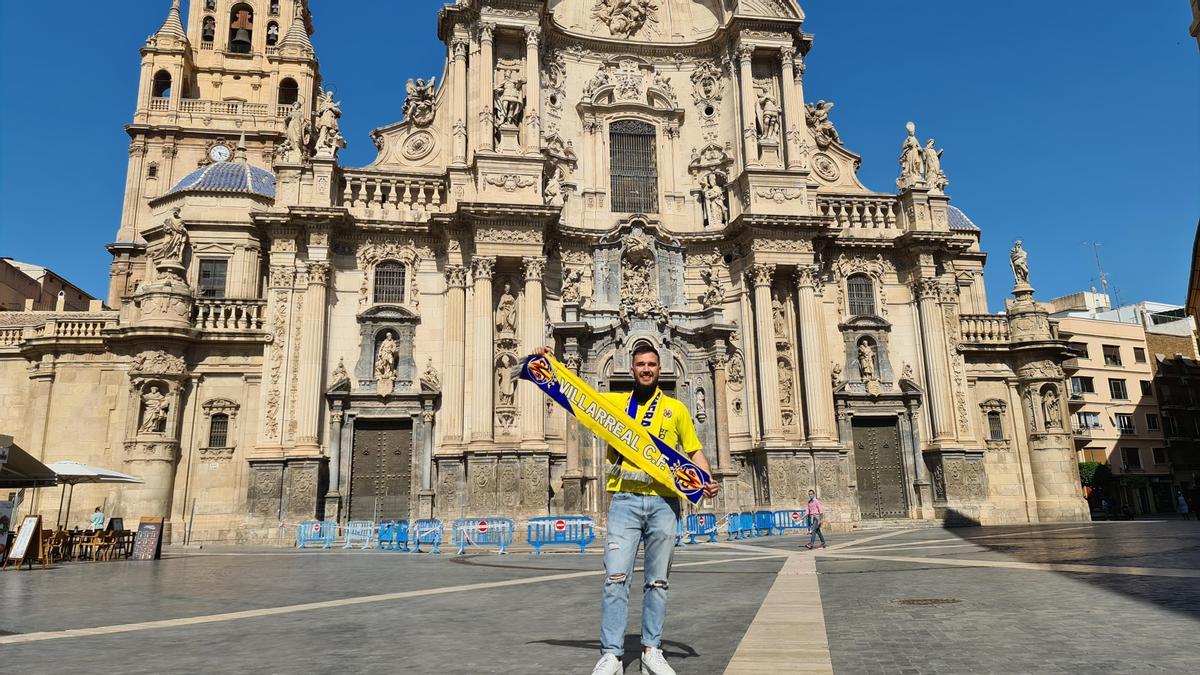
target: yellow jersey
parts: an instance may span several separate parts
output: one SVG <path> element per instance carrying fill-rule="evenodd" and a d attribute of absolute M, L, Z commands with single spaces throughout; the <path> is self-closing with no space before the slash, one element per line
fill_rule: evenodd
<path fill-rule="evenodd" d="M 669 446 L 689 455 L 702 449 L 687 405 L 657 390 L 644 405 L 637 406 L 632 400 L 632 392 L 608 393 L 602 394 L 609 400 L 627 411 L 634 410 L 630 416 L 634 422 L 645 427 L 650 434 L 656 436 Z M 607 491 L 671 497 L 679 497 L 673 489 L 654 480 L 620 455 L 611 445 L 606 454 Z M 647 480 L 630 477 L 630 474 L 639 474 Z"/>

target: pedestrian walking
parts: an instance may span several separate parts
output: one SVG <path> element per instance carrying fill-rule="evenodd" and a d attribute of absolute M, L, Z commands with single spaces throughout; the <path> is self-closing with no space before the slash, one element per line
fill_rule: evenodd
<path fill-rule="evenodd" d="M 680 501 L 673 489 L 660 483 L 625 459 L 610 446 L 606 458 L 607 479 L 606 490 L 611 494 L 604 556 L 605 580 L 602 595 L 600 630 L 602 655 L 591 675 L 618 675 L 624 671 L 622 660 L 628 615 L 628 597 L 638 549 L 644 546 L 644 578 L 641 629 L 641 674 L 646 675 L 676 675 L 660 650 L 669 586 L 668 580 L 680 513 Z M 686 454 L 701 469 L 710 473 L 688 406 L 659 390 L 660 354 L 651 344 L 643 342 L 633 348 L 631 373 L 634 381 L 633 392 L 605 394 L 609 400 L 623 406 L 629 416 L 667 444 Z M 705 496 L 711 498 L 717 495 L 721 485 L 711 481 L 703 487 Z M 534 352 L 539 356 L 551 353 L 551 348 L 541 347 Z"/>
<path fill-rule="evenodd" d="M 821 530 L 824 513 L 822 505 L 814 490 L 810 489 L 808 493 L 808 508 L 807 513 L 810 520 L 810 541 L 804 546 L 808 549 L 812 549 L 817 538 L 819 537 L 821 542 L 819 548 L 826 549 L 826 541 Z"/>
<path fill-rule="evenodd" d="M 1187 520 L 1189 519 L 1189 506 L 1185 497 L 1180 491 L 1177 495 L 1177 511 L 1181 516 L 1182 519 Z"/>

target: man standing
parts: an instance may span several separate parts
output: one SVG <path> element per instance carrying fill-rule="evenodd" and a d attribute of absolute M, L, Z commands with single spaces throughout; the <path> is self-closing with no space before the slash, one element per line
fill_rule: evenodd
<path fill-rule="evenodd" d="M 629 590 L 639 544 L 644 546 L 644 592 L 641 627 L 641 672 L 645 675 L 676 675 L 663 656 L 661 645 L 669 585 L 668 579 L 680 512 L 679 498 L 671 487 L 658 483 L 610 447 L 607 453 L 607 491 L 612 494 L 608 515 L 604 563 L 606 573 L 601 612 L 601 658 L 592 671 L 593 675 L 617 675 L 623 672 L 624 635 L 627 622 Z M 658 387 L 661 366 L 658 351 L 648 343 L 639 343 L 633 350 L 631 371 L 634 381 L 633 392 L 604 394 L 608 399 L 623 407 L 630 418 L 668 445 L 686 454 L 703 470 L 711 472 L 686 404 L 664 394 Z M 704 488 L 705 497 L 712 498 L 720 491 L 719 483 L 707 483 Z M 538 355 L 550 354 L 551 349 L 544 347 L 537 350 Z"/>

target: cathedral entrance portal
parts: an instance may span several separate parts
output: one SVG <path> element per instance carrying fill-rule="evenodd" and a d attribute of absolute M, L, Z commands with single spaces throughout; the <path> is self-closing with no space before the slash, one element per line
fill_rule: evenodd
<path fill-rule="evenodd" d="M 410 497 L 413 476 L 412 461 L 412 426 L 409 420 L 359 420 L 355 423 L 350 477 L 349 520 L 406 519 L 410 517 Z"/>
<path fill-rule="evenodd" d="M 853 418 L 854 459 L 856 466 L 858 502 L 863 519 L 898 518 L 907 518 L 909 514 L 906 502 L 904 472 L 899 426 L 896 417 L 870 417 L 862 416 Z"/>

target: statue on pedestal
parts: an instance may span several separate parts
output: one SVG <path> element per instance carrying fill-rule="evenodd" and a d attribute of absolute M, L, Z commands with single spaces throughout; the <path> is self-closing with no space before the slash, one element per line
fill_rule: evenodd
<path fill-rule="evenodd" d="M 496 314 L 496 331 L 502 334 L 507 333 L 511 334 L 516 332 L 516 328 L 517 314 L 515 297 L 512 293 L 512 286 L 510 282 L 505 282 L 503 288 L 497 307 Z"/>
<path fill-rule="evenodd" d="M 719 182 L 720 178 L 716 172 L 707 175 L 703 189 L 704 201 L 709 227 L 721 227 L 726 225 L 728 221 L 728 210 L 725 203 L 725 189 Z"/>
<path fill-rule="evenodd" d="M 167 398 L 162 394 L 158 386 L 152 386 L 149 391 L 142 396 L 143 415 L 141 424 L 139 428 L 139 433 L 160 433 L 164 431 L 169 405 Z"/>
<path fill-rule="evenodd" d="M 182 210 L 176 206 L 162 223 L 164 235 L 151 252 L 151 257 L 156 263 L 160 263 L 173 261 L 182 264 L 184 254 L 184 250 L 189 238 L 180 215 Z"/>
<path fill-rule="evenodd" d="M 337 149 L 346 147 L 345 139 L 340 132 L 338 121 L 341 115 L 340 103 L 334 101 L 332 92 L 322 89 L 317 102 L 317 117 L 316 126 L 317 130 L 316 153 L 327 157 L 336 156 Z"/>
<path fill-rule="evenodd" d="M 1013 271 L 1017 289 L 1029 287 L 1029 277 L 1028 254 L 1022 247 L 1022 240 L 1016 240 L 1010 252 L 1010 264 Z"/>
<path fill-rule="evenodd" d="M 865 339 L 859 343 L 858 352 L 859 366 L 861 379 L 865 381 L 876 379 L 876 353 L 874 349 L 868 341 Z"/>
<path fill-rule="evenodd" d="M 396 364 L 398 353 L 398 347 L 391 332 L 388 332 L 378 349 L 375 364 L 374 372 L 377 382 L 376 391 L 381 396 L 387 396 L 393 391 L 396 374 Z"/>
<path fill-rule="evenodd" d="M 513 70 L 504 70 L 504 75 L 502 80 L 494 89 L 495 118 L 498 126 L 505 127 L 515 127 L 519 125 L 525 105 L 525 99 L 523 91 L 525 80 L 514 77 Z"/>

